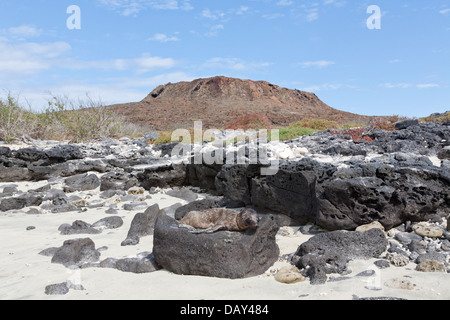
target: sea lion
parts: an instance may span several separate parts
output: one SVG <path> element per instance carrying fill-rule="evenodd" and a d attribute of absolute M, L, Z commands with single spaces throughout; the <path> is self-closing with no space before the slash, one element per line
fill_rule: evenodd
<path fill-rule="evenodd" d="M 185 217 L 181 219 L 180 223 L 183 225 L 192 227 L 196 229 L 204 229 L 202 230 L 191 230 L 192 233 L 212 233 L 220 230 L 237 231 L 244 231 L 250 229 L 257 229 L 259 220 L 257 213 L 253 209 L 247 208 L 239 212 L 233 210 L 222 208 L 212 208 L 200 211 L 192 211 L 187 213 Z"/>

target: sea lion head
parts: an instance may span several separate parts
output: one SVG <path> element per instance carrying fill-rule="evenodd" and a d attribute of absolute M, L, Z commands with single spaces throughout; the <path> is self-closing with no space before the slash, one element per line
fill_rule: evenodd
<path fill-rule="evenodd" d="M 255 210 L 248 208 L 247 208 L 240 212 L 241 221 L 245 224 L 246 229 L 251 229 L 253 230 L 258 228 L 258 224 L 259 220 L 257 212 Z"/>

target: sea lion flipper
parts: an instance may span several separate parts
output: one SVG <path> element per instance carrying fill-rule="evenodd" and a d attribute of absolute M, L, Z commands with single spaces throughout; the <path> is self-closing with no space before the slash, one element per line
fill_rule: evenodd
<path fill-rule="evenodd" d="M 192 226 L 185 224 L 179 224 L 179 228 L 183 229 L 187 229 L 188 231 L 192 233 L 195 233 L 200 230 L 198 230 Z"/>
<path fill-rule="evenodd" d="M 214 233 L 214 232 L 226 229 L 227 228 L 223 225 L 216 225 L 207 229 L 205 229 L 203 233 Z"/>

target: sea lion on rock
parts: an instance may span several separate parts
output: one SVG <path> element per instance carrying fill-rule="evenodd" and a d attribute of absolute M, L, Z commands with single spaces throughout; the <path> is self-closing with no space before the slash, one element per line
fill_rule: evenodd
<path fill-rule="evenodd" d="M 257 229 L 259 219 L 255 210 L 248 208 L 244 209 L 240 212 L 224 208 L 212 208 L 201 211 L 191 211 L 179 222 L 183 225 L 197 229 L 203 229 L 201 230 L 191 230 L 192 233 L 212 233 L 220 230 L 237 231 L 244 231 L 250 229 Z"/>

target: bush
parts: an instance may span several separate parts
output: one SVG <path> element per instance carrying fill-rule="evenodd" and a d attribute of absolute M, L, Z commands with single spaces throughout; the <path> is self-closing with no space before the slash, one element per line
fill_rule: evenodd
<path fill-rule="evenodd" d="M 366 129 L 362 127 L 361 128 L 357 128 L 342 130 L 334 130 L 330 131 L 331 134 L 336 135 L 346 135 L 350 136 L 353 141 L 356 142 L 373 142 L 372 138 L 366 135 Z"/>
<path fill-rule="evenodd" d="M 35 139 L 46 139 L 63 140 L 70 139 L 76 142 L 97 138 L 116 138 L 124 136 L 142 136 L 144 131 L 136 125 L 128 123 L 111 110 L 91 100 L 83 101 L 76 105 L 67 99 L 54 97 L 48 102 L 48 107 L 42 113 L 36 113 L 25 110 L 17 104 L 17 100 L 13 98 L 9 95 L 6 101 L 0 100 L 0 140 L 5 140 L 9 142 L 20 139 L 25 133 Z"/>
<path fill-rule="evenodd" d="M 282 141 L 290 140 L 299 138 L 300 137 L 306 135 L 311 135 L 315 132 L 317 131 L 317 130 L 309 128 L 292 126 L 287 127 L 279 128 L 279 140 Z"/>
<path fill-rule="evenodd" d="M 289 125 L 292 127 L 298 127 L 314 129 L 318 131 L 322 131 L 328 129 L 338 129 L 341 127 L 340 126 L 337 122 L 319 118 L 308 118 L 310 119 L 305 119 L 299 122 Z"/>
<path fill-rule="evenodd" d="M 342 129 L 348 130 L 349 129 L 365 127 L 365 125 L 364 124 L 356 123 L 347 123 L 343 125 L 342 124 Z"/>
<path fill-rule="evenodd" d="M 448 111 L 445 113 L 435 115 L 431 115 L 427 117 L 419 119 L 419 121 L 423 123 L 435 121 L 437 122 L 441 122 L 450 121 L 450 111 Z"/>
<path fill-rule="evenodd" d="M 6 101 L 0 100 L 0 140 L 4 140 L 8 143 L 14 142 L 16 140 L 21 138 L 25 134 L 29 134 L 35 132 L 36 122 L 36 116 L 32 113 L 23 109 L 18 105 L 17 100 L 9 94 Z"/>

